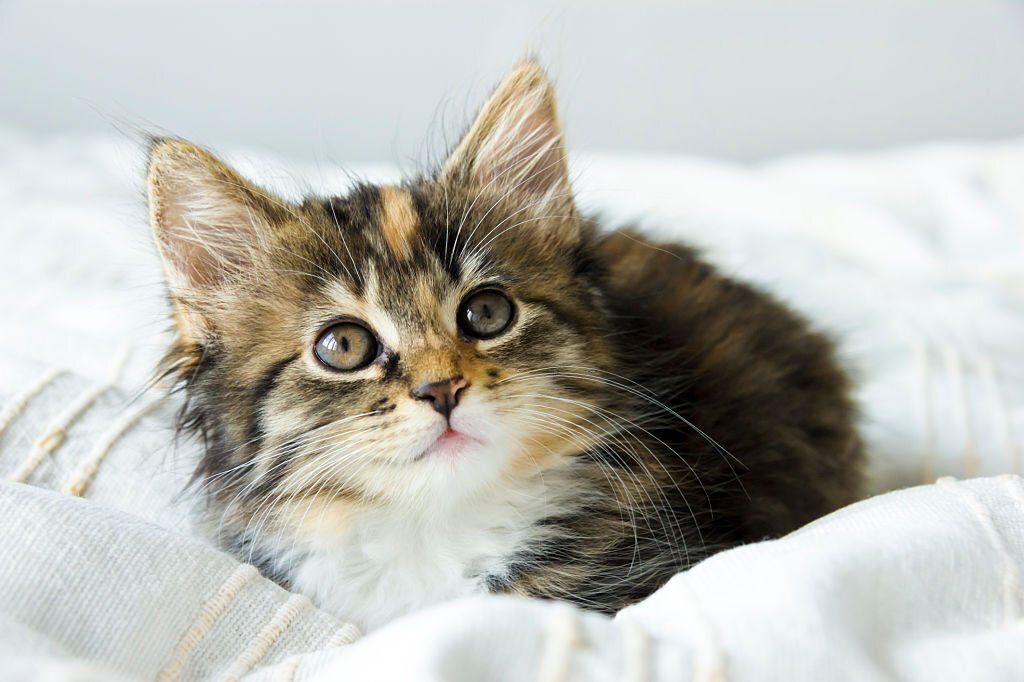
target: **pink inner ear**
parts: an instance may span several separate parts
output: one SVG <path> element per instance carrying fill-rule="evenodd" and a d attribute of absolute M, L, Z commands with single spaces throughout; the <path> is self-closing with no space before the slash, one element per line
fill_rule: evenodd
<path fill-rule="evenodd" d="M 224 281 L 230 273 L 240 271 L 242 263 L 238 262 L 228 265 L 222 257 L 218 258 L 206 248 L 197 244 L 179 240 L 167 245 L 167 256 L 175 261 L 174 266 L 185 278 L 189 285 L 196 288 L 212 287 Z"/>
<path fill-rule="evenodd" d="M 565 190 L 567 170 L 564 150 L 554 111 L 531 110 L 517 122 L 505 138 L 495 141 L 493 150 L 484 148 L 483 152 L 490 152 L 489 156 L 477 157 L 475 163 L 482 178 L 501 177 L 501 184 L 515 187 L 519 190 L 530 194 L 543 195 L 553 191 Z M 486 168 L 486 164 L 491 164 L 492 168 Z"/>
<path fill-rule="evenodd" d="M 215 286 L 253 267 L 259 236 L 256 215 L 253 208 L 246 206 L 242 197 L 222 179 L 203 173 L 191 173 L 183 177 L 164 177 L 156 187 L 160 209 L 154 218 L 159 222 L 155 227 L 165 261 L 178 285 L 193 288 L 205 288 Z"/>
<path fill-rule="evenodd" d="M 209 152 L 182 139 L 155 140 L 150 150 L 148 185 L 151 225 L 162 255 L 170 284 L 175 293 L 190 294 L 189 290 L 214 287 L 255 268 L 278 211 L 287 212 L 290 207 L 246 180 Z"/>
<path fill-rule="evenodd" d="M 445 168 L 467 170 L 471 181 L 478 186 L 512 188 L 527 195 L 556 197 L 568 195 L 569 187 L 565 150 L 557 114 L 553 90 L 539 66 L 529 62 L 519 66 L 505 78 L 481 110 L 469 131 L 453 152 Z"/>

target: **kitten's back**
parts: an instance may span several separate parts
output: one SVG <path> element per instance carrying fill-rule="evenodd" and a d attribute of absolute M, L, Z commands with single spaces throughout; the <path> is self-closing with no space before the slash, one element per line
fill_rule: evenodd
<path fill-rule="evenodd" d="M 716 526 L 743 541 L 783 533 L 855 500 L 860 493 L 862 453 L 848 377 L 838 362 L 832 341 L 770 295 L 719 274 L 692 250 L 678 244 L 652 241 L 627 229 L 596 238 L 595 250 L 606 271 L 606 295 L 613 319 L 623 332 L 618 350 L 621 365 L 638 384 L 655 386 L 670 407 L 714 440 L 718 449 L 677 419 L 666 437 L 671 442 L 681 438 L 704 451 L 703 459 L 721 458 L 722 466 L 700 467 Z"/>

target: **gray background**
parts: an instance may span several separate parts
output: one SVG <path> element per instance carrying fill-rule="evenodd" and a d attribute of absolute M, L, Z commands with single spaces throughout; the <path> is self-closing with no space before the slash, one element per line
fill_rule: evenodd
<path fill-rule="evenodd" d="M 537 52 L 556 78 L 572 149 L 699 154 L 749 161 L 805 149 L 872 148 L 922 140 L 1006 137 L 1024 134 L 1024 0 L 694 0 L 626 3 L 520 0 L 495 3 L 470 0 L 349 2 L 305 0 L 140 1 L 0 0 L 0 123 L 36 132 L 164 130 L 214 146 L 257 144 L 288 155 L 337 160 L 407 162 L 424 157 L 463 125 L 486 91 L 527 48 Z"/>

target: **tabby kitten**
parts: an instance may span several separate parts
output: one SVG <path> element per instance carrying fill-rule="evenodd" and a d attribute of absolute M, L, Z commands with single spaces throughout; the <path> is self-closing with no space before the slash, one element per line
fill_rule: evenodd
<path fill-rule="evenodd" d="M 182 429 L 199 435 L 206 447 L 198 469 L 211 521 L 224 545 L 329 611 L 370 628 L 416 608 L 461 595 L 494 591 L 561 599 L 609 613 L 650 594 L 680 570 L 723 548 L 785 533 L 856 498 L 861 456 L 846 379 L 826 338 L 768 295 L 719 274 L 685 246 L 650 242 L 630 230 L 606 231 L 579 213 L 573 200 L 552 88 L 538 65 L 523 62 L 500 85 L 437 173 L 392 186 L 358 185 L 344 196 L 288 202 L 250 183 L 207 152 L 182 140 L 158 139 L 151 146 L 147 183 L 152 229 L 166 269 L 176 335 L 161 371 L 185 392 Z"/>

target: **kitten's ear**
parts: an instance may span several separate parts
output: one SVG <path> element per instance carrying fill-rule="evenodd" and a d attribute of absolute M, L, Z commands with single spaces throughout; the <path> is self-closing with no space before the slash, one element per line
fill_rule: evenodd
<path fill-rule="evenodd" d="M 286 205 L 249 182 L 207 151 L 184 141 L 172 139 L 156 139 L 150 145 L 147 186 L 151 228 L 163 262 L 172 293 L 196 293 L 223 285 L 240 276 L 251 273 L 269 233 Z"/>
<path fill-rule="evenodd" d="M 500 192 L 514 190 L 532 198 L 560 204 L 571 210 L 572 202 L 565 147 L 559 122 L 553 88 L 542 68 L 533 61 L 524 61 L 517 66 L 499 85 L 483 107 L 468 132 L 456 147 L 442 167 L 442 175 L 466 181 L 479 188 L 495 188 Z"/>

